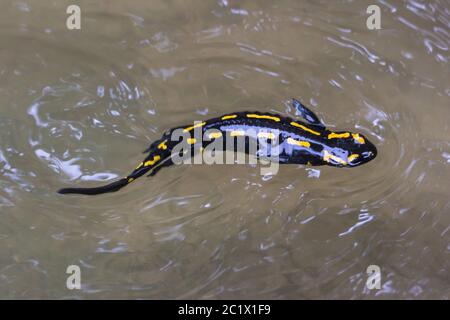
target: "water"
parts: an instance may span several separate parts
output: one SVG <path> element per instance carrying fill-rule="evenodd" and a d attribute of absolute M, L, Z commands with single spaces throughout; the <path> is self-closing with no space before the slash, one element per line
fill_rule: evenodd
<path fill-rule="evenodd" d="M 450 210 L 449 45 L 450 5 L 448 1 L 372 1 L 382 8 L 381 31 L 366 29 L 366 7 L 373 2 L 355 1 L 179 1 L 81 1 L 81 30 L 68 30 L 65 25 L 69 1 L 30 1 L 2 0 L 0 39 L 0 298 L 266 298 L 270 299 L 339 298 L 450 298 Z M 379 156 L 369 164 L 349 170 L 326 167 L 282 166 L 276 176 L 262 177 L 258 166 L 178 166 L 164 169 L 153 178 L 143 178 L 119 192 L 95 197 L 56 195 L 60 187 L 98 185 L 129 173 L 143 158 L 141 151 L 170 127 L 235 111 L 252 110 L 269 111 L 294 116 L 289 98 L 298 97 L 312 108 L 331 129 L 359 131 L 376 144 Z M 81 269 L 81 290 L 66 289 L 67 266 L 78 265 Z M 366 286 L 368 265 L 380 266 L 382 289 L 370 291 Z"/>

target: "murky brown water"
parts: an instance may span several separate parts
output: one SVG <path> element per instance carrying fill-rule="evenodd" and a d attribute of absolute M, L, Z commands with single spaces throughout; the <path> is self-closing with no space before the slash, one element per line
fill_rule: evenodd
<path fill-rule="evenodd" d="M 66 8 L 73 1 L 2 1 L 0 39 L 0 298 L 292 298 L 450 298 L 450 126 L 449 82 L 450 5 L 448 1 L 275 1 L 104 1 L 80 1 L 82 23 L 81 31 L 66 30 Z M 277 175 L 264 179 L 256 166 L 178 166 L 164 169 L 153 178 L 143 178 L 119 192 L 95 197 L 56 195 L 59 187 L 100 185 L 130 172 L 142 158 L 141 151 L 170 127 L 238 110 L 255 109 L 294 115 L 288 100 L 296 96 L 313 108 L 329 127 L 364 132 L 378 147 L 379 155 L 372 163 L 349 170 L 323 167 L 284 166 Z M 366 7 L 374 2 L 382 9 L 380 32 L 366 29 Z M 81 290 L 66 289 L 66 267 L 74 264 L 81 267 Z M 366 289 L 367 266 L 380 266 L 382 290 Z"/>

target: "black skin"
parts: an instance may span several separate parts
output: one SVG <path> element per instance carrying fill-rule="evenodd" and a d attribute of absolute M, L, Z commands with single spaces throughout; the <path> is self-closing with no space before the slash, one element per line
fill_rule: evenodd
<path fill-rule="evenodd" d="M 278 139 L 279 147 L 278 160 L 280 164 L 304 164 L 316 166 L 325 165 L 337 167 L 355 167 L 368 162 L 376 157 L 377 149 L 367 138 L 360 134 L 353 134 L 349 132 L 333 132 L 329 130 L 321 123 L 316 115 L 297 100 L 293 99 L 293 104 L 298 114 L 308 122 L 305 122 L 276 114 L 255 112 L 238 112 L 207 120 L 201 125 L 192 129 L 193 124 L 182 126 L 167 131 L 160 139 L 152 143 L 145 152 L 149 154 L 140 165 L 128 176 L 105 186 L 90 188 L 65 188 L 57 191 L 61 194 L 78 194 L 93 195 L 117 191 L 131 182 L 150 171 L 149 176 L 153 176 L 164 167 L 173 165 L 172 153 L 179 143 L 184 143 L 185 148 L 189 151 L 198 152 L 200 147 L 207 148 L 209 144 L 218 139 L 222 139 L 222 145 L 224 149 L 230 149 L 227 145 L 228 139 L 245 139 L 245 152 L 250 153 L 249 143 L 257 140 L 257 134 L 273 132 Z M 262 154 L 258 147 L 257 157 L 271 157 L 271 149 Z M 205 132 L 209 134 L 212 132 L 221 133 L 221 137 L 208 139 Z M 231 138 L 231 132 L 238 132 L 246 132 L 245 136 Z M 174 139 L 173 133 L 179 132 L 191 128 L 191 129 Z M 200 137 L 196 142 L 188 145 L 186 139 Z M 232 150 L 236 151 L 238 143 L 234 143 Z M 266 136 L 265 140 L 269 145 L 270 141 Z"/>

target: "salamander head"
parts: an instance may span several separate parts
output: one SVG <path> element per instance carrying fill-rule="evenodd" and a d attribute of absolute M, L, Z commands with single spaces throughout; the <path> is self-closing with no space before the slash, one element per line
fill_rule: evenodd
<path fill-rule="evenodd" d="M 314 112 L 313 112 L 305 106 L 297 99 L 293 99 L 293 105 L 300 116 L 309 124 L 326 134 L 325 141 L 323 141 L 323 148 L 320 155 L 322 158 L 323 164 L 339 167 L 354 167 L 368 162 L 376 157 L 377 153 L 376 147 L 366 138 L 362 134 L 347 132 L 333 132 L 326 130 L 326 128 Z M 316 134 L 321 135 L 317 132 L 312 134 Z"/>
<path fill-rule="evenodd" d="M 354 167 L 368 162 L 375 158 L 377 154 L 377 148 L 365 137 L 362 134 L 346 132 L 329 132 L 327 139 L 327 143 L 324 147 L 322 154 L 324 164 L 339 167 Z"/>

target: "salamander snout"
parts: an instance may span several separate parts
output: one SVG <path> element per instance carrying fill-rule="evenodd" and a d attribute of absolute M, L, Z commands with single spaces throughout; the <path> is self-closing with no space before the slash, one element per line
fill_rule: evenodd
<path fill-rule="evenodd" d="M 347 166 L 352 167 L 358 166 L 366 163 L 374 159 L 377 155 L 377 150 L 374 144 L 371 143 L 367 138 L 360 134 L 352 134 L 349 142 L 348 141 L 349 147 L 348 145 L 349 151 L 348 162 Z"/>
<path fill-rule="evenodd" d="M 352 151 L 354 155 L 358 155 L 359 156 L 354 156 L 352 160 L 351 158 L 351 154 L 349 157 L 348 166 L 353 167 L 366 163 L 374 159 L 377 155 L 377 150 L 376 148 L 369 140 L 365 139 L 365 144 L 359 145 L 355 147 Z"/>
<path fill-rule="evenodd" d="M 340 135 L 344 137 L 336 139 L 333 147 L 325 148 L 323 152 L 323 160 L 327 165 L 342 167 L 355 167 L 361 165 L 370 161 L 377 156 L 377 149 L 367 138 L 360 134 L 340 133 L 334 135 Z"/>

